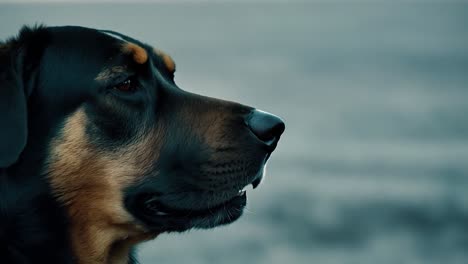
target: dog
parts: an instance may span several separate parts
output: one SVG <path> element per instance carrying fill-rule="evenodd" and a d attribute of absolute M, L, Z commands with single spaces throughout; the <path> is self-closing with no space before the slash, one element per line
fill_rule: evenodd
<path fill-rule="evenodd" d="M 207 97 L 187 92 L 178 87 L 174 80 L 175 64 L 172 58 L 162 51 L 128 36 L 116 32 L 73 26 L 54 27 L 37 26 L 22 28 L 18 35 L 0 43 L 0 263 L 48 263 L 111 264 L 136 263 L 134 248 L 141 242 L 153 239 L 163 232 L 181 232 L 194 228 L 204 229 L 231 223 L 240 217 L 246 204 L 245 186 L 252 185 L 255 189 L 262 179 L 265 164 L 276 146 L 285 128 L 284 122 L 274 115 L 240 104 Z"/>

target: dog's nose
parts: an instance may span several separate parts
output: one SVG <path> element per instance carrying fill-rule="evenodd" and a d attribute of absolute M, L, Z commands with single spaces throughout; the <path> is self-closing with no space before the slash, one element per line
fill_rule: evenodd
<path fill-rule="evenodd" d="M 246 122 L 251 131 L 262 141 L 266 144 L 271 146 L 275 144 L 279 139 L 281 135 L 285 129 L 285 125 L 283 121 L 278 117 L 269 113 L 259 110 L 254 109 L 251 113 L 247 118 Z"/>

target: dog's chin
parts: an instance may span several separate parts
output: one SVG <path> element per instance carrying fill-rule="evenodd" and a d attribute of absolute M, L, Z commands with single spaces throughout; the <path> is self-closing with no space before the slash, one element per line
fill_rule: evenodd
<path fill-rule="evenodd" d="M 246 191 L 240 191 L 237 195 L 226 201 L 208 208 L 202 209 L 176 209 L 161 203 L 155 199 L 149 194 L 143 195 L 133 203 L 132 208 L 133 215 L 151 232 L 155 232 L 159 233 L 166 232 L 182 232 L 191 229 L 206 229 L 228 224 L 233 222 L 240 218 L 246 205 L 247 199 Z"/>

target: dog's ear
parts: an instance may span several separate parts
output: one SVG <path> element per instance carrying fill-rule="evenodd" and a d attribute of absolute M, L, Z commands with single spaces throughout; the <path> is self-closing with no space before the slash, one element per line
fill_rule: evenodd
<path fill-rule="evenodd" d="M 32 92 L 34 85 L 36 69 L 45 45 L 43 39 L 45 27 L 41 26 L 31 27 L 23 27 L 16 38 L 12 38 L 4 42 L 0 42 L 0 168 L 6 168 L 14 164 L 18 159 L 26 145 L 28 136 L 28 110 L 27 105 L 28 97 Z"/>
<path fill-rule="evenodd" d="M 18 66 L 20 59 L 15 56 L 19 55 L 14 48 L 12 43 L 0 44 L 0 132 L 0 168 L 5 168 L 15 163 L 25 146 L 27 141 L 27 97 L 22 83 L 21 72 L 21 65 Z"/>

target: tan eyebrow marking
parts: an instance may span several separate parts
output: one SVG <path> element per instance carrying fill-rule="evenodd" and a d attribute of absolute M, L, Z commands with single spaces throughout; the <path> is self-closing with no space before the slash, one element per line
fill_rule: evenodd
<path fill-rule="evenodd" d="M 153 48 L 154 52 L 159 56 L 161 57 L 167 69 L 172 73 L 174 73 L 176 68 L 175 63 L 171 57 L 162 51 L 156 48 Z"/>
<path fill-rule="evenodd" d="M 125 66 L 116 66 L 109 68 L 105 68 L 96 76 L 95 80 L 98 81 L 104 82 L 112 79 L 115 77 L 119 76 L 119 75 L 127 70 L 127 67 Z"/>
<path fill-rule="evenodd" d="M 145 64 L 148 59 L 148 55 L 145 49 L 138 45 L 133 43 L 131 43 L 127 42 L 129 43 L 124 43 L 121 50 L 122 50 L 123 53 L 128 54 L 132 54 L 133 56 L 134 61 L 139 64 Z"/>

